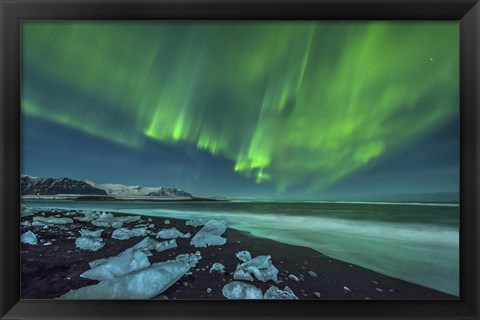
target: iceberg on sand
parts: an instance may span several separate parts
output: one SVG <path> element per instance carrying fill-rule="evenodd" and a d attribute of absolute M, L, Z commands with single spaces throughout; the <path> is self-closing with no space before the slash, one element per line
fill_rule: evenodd
<path fill-rule="evenodd" d="M 147 250 L 153 250 L 158 242 L 148 236 L 142 240 L 132 247 L 132 249 Z"/>
<path fill-rule="evenodd" d="M 120 240 L 126 240 L 133 237 L 146 236 L 147 234 L 147 228 L 142 227 L 144 228 L 135 228 L 131 229 L 125 228 L 119 228 L 115 230 L 112 234 L 112 238 Z"/>
<path fill-rule="evenodd" d="M 157 242 L 157 244 L 155 244 L 154 249 L 159 252 L 164 251 L 168 249 L 175 248 L 177 247 L 176 239 L 172 239 L 170 240 L 163 241 L 161 242 Z"/>
<path fill-rule="evenodd" d="M 132 247 L 131 249 L 136 249 L 141 250 L 145 252 L 149 255 L 148 252 L 151 250 L 155 250 L 159 252 L 169 249 L 178 247 L 175 239 L 168 240 L 160 242 L 155 240 L 148 236 Z"/>
<path fill-rule="evenodd" d="M 237 258 L 244 262 L 248 261 L 252 259 L 251 255 L 249 251 L 244 250 L 236 253 Z"/>
<path fill-rule="evenodd" d="M 209 272 L 210 273 L 216 272 L 220 273 L 224 273 L 226 272 L 225 267 L 223 264 L 219 263 L 214 263 L 210 269 Z"/>
<path fill-rule="evenodd" d="M 38 244 L 38 241 L 36 236 L 32 231 L 28 231 L 21 235 L 21 242 L 27 244 L 35 245 Z"/>
<path fill-rule="evenodd" d="M 88 286 L 75 290 L 71 290 L 58 299 L 147 299 L 155 297 L 164 291 L 172 285 L 198 263 L 201 258 L 200 251 L 195 253 L 178 255 L 175 261 L 171 260 L 165 262 L 155 263 L 145 268 L 131 272 L 123 276 L 106 279 L 101 280 L 98 284 Z M 100 259 L 98 263 L 92 263 L 99 267 L 106 263 L 114 258 L 110 259 Z M 141 251 L 131 249 L 127 249 L 121 256 L 129 254 L 135 251 L 141 253 Z M 142 256 L 140 260 L 144 261 Z"/>
<path fill-rule="evenodd" d="M 164 229 L 158 232 L 156 236 L 156 238 L 167 239 L 175 239 L 179 237 L 182 238 L 188 238 L 191 236 L 190 233 L 183 234 L 178 230 L 176 228 L 172 228 L 170 229 Z"/>
<path fill-rule="evenodd" d="M 226 239 L 220 236 L 225 232 L 227 227 L 224 223 L 216 220 L 209 220 L 202 229 L 198 231 L 192 239 L 190 243 L 196 247 L 206 247 L 212 245 L 222 245 L 226 243 Z"/>
<path fill-rule="evenodd" d="M 141 217 L 139 216 L 120 215 L 116 216 L 110 213 L 106 213 L 104 211 L 101 215 L 95 214 L 95 219 L 90 221 L 94 226 L 105 227 L 121 228 L 123 225 L 128 223 L 135 222 L 141 219 Z"/>
<path fill-rule="evenodd" d="M 41 227 L 48 226 L 52 226 L 60 224 L 67 224 L 75 222 L 70 218 L 66 218 L 48 217 L 42 217 L 34 216 L 33 219 L 32 226 L 43 226 Z"/>
<path fill-rule="evenodd" d="M 147 268 L 132 272 L 122 277 L 116 278 L 112 280 L 102 280 L 97 284 L 84 287 L 76 290 L 72 290 L 58 298 L 61 299 L 150 299 L 160 294 L 172 285 L 186 273 L 190 268 L 187 264 L 176 261 L 165 261 L 167 262 L 156 263 Z"/>
<path fill-rule="evenodd" d="M 88 237 L 98 238 L 102 236 L 101 235 L 103 231 L 103 229 L 93 231 L 85 229 L 82 229 L 79 231 L 81 236 Z"/>
<path fill-rule="evenodd" d="M 234 281 L 225 285 L 222 290 L 222 294 L 229 299 L 298 299 L 298 298 L 291 289 L 286 285 L 283 291 L 275 286 L 271 286 L 265 293 L 259 288 L 253 285 L 248 284 L 238 281 Z"/>
<path fill-rule="evenodd" d="M 196 227 L 205 225 L 208 221 L 209 220 L 203 219 L 194 219 L 186 221 L 186 225 L 188 225 Z"/>
<path fill-rule="evenodd" d="M 273 280 L 274 282 L 278 282 L 278 269 L 270 262 L 271 256 L 267 255 L 265 256 L 263 255 L 252 258 L 248 251 L 240 251 L 236 255 L 243 263 L 238 264 L 234 276 L 234 280 L 242 280 L 253 281 L 253 277 L 250 275 L 252 274 L 259 280 L 265 282 L 269 280 Z"/>
<path fill-rule="evenodd" d="M 151 265 L 146 254 L 138 249 L 127 249 L 127 250 L 114 257 L 104 259 L 96 260 L 90 263 L 91 269 L 81 274 L 80 277 L 96 280 L 109 280 L 120 277 L 137 270 L 143 269 Z"/>
<path fill-rule="evenodd" d="M 198 261 L 202 259 L 201 253 L 198 251 L 195 252 L 197 253 L 185 254 L 181 254 L 177 256 L 175 260 L 179 262 L 181 262 L 190 266 L 191 267 L 195 267 L 198 262 Z"/>
<path fill-rule="evenodd" d="M 164 229 L 158 232 L 156 236 L 156 238 L 167 239 L 174 239 L 179 237 L 181 233 L 181 232 L 176 229 L 176 228 L 173 228 L 169 229 Z"/>
<path fill-rule="evenodd" d="M 286 285 L 283 291 L 275 286 L 271 286 L 265 293 L 264 295 L 264 299 L 298 299 L 298 298 L 291 289 L 287 286 Z"/>
<path fill-rule="evenodd" d="M 80 230 L 80 237 L 76 239 L 75 243 L 77 247 L 78 248 L 83 250 L 96 251 L 102 248 L 105 244 L 102 238 L 101 239 L 101 234 L 103 230 L 91 231 L 85 229 L 81 229 L 83 230 Z"/>
<path fill-rule="evenodd" d="M 229 299 L 263 299 L 264 297 L 262 290 L 252 285 L 237 281 L 233 281 L 225 285 L 222 290 L 222 294 Z"/>
<path fill-rule="evenodd" d="M 33 215 L 35 212 L 35 210 L 33 208 L 26 206 L 22 204 L 21 207 L 21 216 L 24 217 Z"/>

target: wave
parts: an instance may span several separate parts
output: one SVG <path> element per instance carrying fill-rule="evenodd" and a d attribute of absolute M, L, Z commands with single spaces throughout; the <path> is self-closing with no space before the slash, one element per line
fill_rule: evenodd
<path fill-rule="evenodd" d="M 121 203 L 113 204 L 103 203 L 97 206 L 93 203 L 84 209 L 93 210 L 110 211 L 149 216 L 186 219 L 204 218 L 209 219 L 220 219 L 226 221 L 229 227 L 250 233 L 254 236 L 270 239 L 284 243 L 308 247 L 334 258 L 376 271 L 383 274 L 455 295 L 459 293 L 459 230 L 455 227 L 431 223 L 399 222 L 344 219 L 313 215 L 264 213 L 258 214 L 245 211 L 206 211 L 162 209 L 156 208 L 125 208 Z M 49 208 L 80 209 L 82 204 L 65 202 L 61 204 L 52 204 Z"/>

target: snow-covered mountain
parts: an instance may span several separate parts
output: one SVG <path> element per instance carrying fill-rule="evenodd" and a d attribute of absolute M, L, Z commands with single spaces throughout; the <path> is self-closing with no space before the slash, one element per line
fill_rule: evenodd
<path fill-rule="evenodd" d="M 119 184 L 100 184 L 87 180 L 76 180 L 69 178 L 39 178 L 26 175 L 21 175 L 21 195 L 107 195 L 122 198 L 148 197 L 175 198 L 193 198 L 192 195 L 182 190 L 174 188 L 152 187 L 130 186 Z"/>
<path fill-rule="evenodd" d="M 21 195 L 47 195 L 70 194 L 95 195 L 107 195 L 106 191 L 95 187 L 85 182 L 68 178 L 61 178 L 57 179 L 53 178 L 40 178 L 23 175 L 21 177 Z"/>
<path fill-rule="evenodd" d="M 145 197 L 143 196 L 162 197 L 174 198 L 177 197 L 192 197 L 192 195 L 182 190 L 175 188 L 153 187 L 134 186 L 130 186 L 119 184 L 97 184 L 91 181 L 85 180 L 85 182 L 96 188 L 104 190 L 109 195 L 119 197 L 133 197 L 138 196 Z"/>

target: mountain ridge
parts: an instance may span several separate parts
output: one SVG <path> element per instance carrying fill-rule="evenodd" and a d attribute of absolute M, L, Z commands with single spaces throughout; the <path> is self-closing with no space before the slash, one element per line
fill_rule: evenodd
<path fill-rule="evenodd" d="M 176 188 L 155 187 L 131 186 L 120 184 L 98 184 L 89 180 L 78 180 L 66 177 L 58 178 L 40 178 L 21 174 L 21 195 L 87 195 L 102 196 L 125 197 L 134 197 L 138 196 L 142 197 L 163 198 L 176 198 L 180 197 L 187 198 L 194 198 L 191 194 L 180 189 Z"/>

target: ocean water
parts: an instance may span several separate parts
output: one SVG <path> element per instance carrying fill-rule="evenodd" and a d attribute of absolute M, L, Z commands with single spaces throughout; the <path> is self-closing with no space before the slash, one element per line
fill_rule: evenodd
<path fill-rule="evenodd" d="M 225 220 L 229 227 L 251 233 L 255 236 L 267 238 L 285 243 L 308 247 L 335 258 L 373 270 L 386 275 L 455 295 L 459 295 L 459 207 L 455 205 L 445 205 L 369 203 L 304 202 L 153 202 L 114 201 L 110 202 L 54 200 L 24 200 L 22 204 L 37 208 L 50 208 L 102 210 L 154 216 L 189 219 L 196 218 L 211 218 Z"/>

